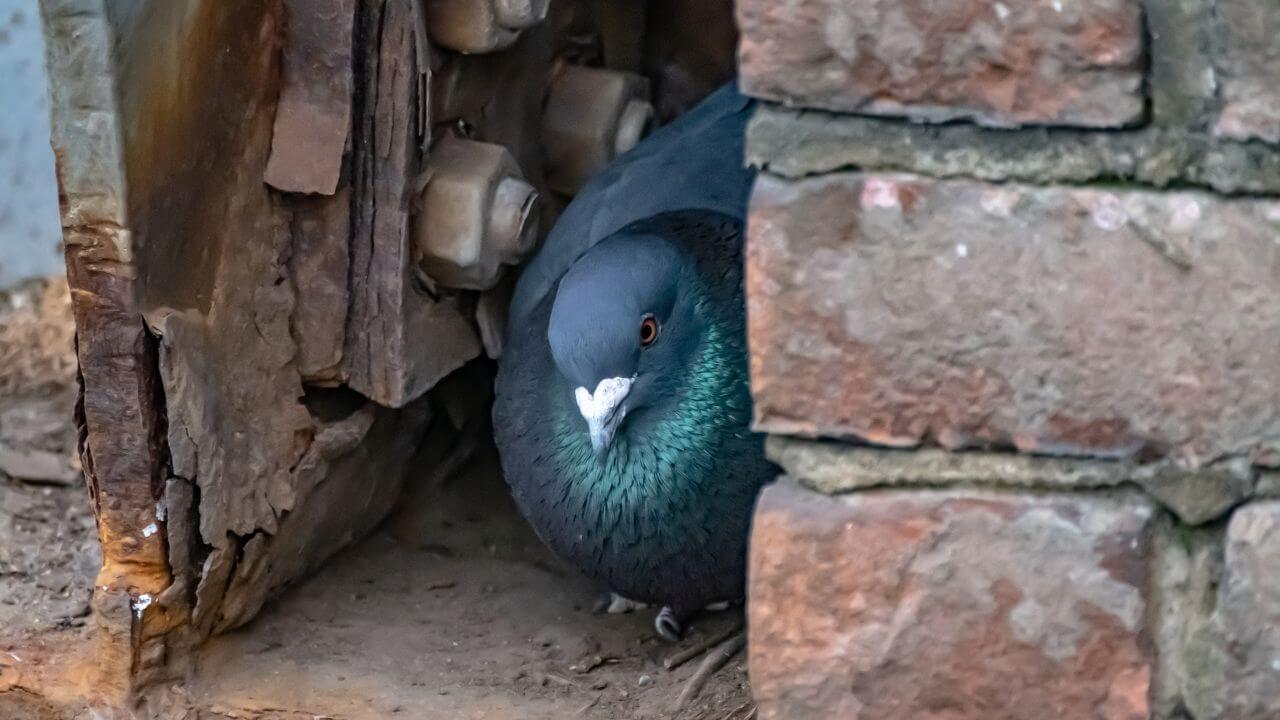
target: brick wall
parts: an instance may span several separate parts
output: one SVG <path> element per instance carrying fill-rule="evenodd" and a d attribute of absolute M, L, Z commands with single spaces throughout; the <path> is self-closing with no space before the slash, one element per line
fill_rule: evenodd
<path fill-rule="evenodd" d="M 873 720 L 1133 719 L 1256 720 L 1280 717 L 1280 507 L 1280 426 L 1280 6 L 1271 0 L 906 0 L 738 0 L 742 87 L 766 102 L 749 129 L 748 158 L 765 168 L 752 199 L 747 279 L 755 417 L 786 477 L 760 501 L 752 545 L 750 663 L 762 717 Z"/>

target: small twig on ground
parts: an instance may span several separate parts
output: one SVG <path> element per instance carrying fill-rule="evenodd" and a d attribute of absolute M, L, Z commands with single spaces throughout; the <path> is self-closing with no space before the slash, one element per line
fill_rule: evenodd
<path fill-rule="evenodd" d="M 677 668 L 720 644 L 742 630 L 743 624 L 741 619 L 727 630 L 708 639 L 666 658 L 663 663 L 665 669 L 673 671 Z"/>
<path fill-rule="evenodd" d="M 683 709 L 696 698 L 709 679 L 718 671 L 744 647 L 746 640 L 746 632 L 740 632 L 722 643 L 710 652 L 687 682 L 677 701 L 676 709 Z"/>
<path fill-rule="evenodd" d="M 567 678 L 561 676 L 553 673 L 546 673 L 545 677 L 550 681 L 563 686 L 576 687 L 577 684 Z"/>
<path fill-rule="evenodd" d="M 584 659 L 568 668 L 575 673 L 584 674 L 588 673 L 603 665 L 617 663 L 618 659 L 610 656 L 595 655 Z"/>
<path fill-rule="evenodd" d="M 576 712 L 576 716 L 585 716 L 587 712 L 599 702 L 601 698 L 601 695 L 596 695 L 593 699 L 582 707 Z"/>
<path fill-rule="evenodd" d="M 756 716 L 757 708 L 751 701 L 747 701 L 732 710 L 721 719 L 724 720 L 732 720 L 737 717 L 738 713 L 744 710 L 749 711 L 739 720 L 751 720 Z"/>

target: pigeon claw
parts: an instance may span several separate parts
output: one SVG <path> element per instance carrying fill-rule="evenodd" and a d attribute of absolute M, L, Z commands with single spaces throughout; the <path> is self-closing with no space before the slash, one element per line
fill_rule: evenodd
<path fill-rule="evenodd" d="M 655 631 L 660 637 L 669 642 L 678 642 L 682 637 L 684 630 L 682 623 L 678 620 L 674 611 L 668 606 L 664 606 L 656 616 L 654 622 Z"/>
<path fill-rule="evenodd" d="M 598 595 L 592 610 L 594 614 L 609 614 L 613 615 L 630 613 L 634 611 L 646 608 L 647 604 L 642 602 L 631 600 L 613 592 L 605 592 Z"/>

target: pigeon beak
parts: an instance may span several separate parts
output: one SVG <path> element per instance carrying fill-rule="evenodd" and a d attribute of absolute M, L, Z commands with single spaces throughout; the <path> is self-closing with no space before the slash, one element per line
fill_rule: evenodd
<path fill-rule="evenodd" d="M 602 460 L 605 456 L 617 430 L 627 412 L 626 400 L 633 382 L 633 378 L 614 377 L 601 380 L 593 393 L 582 387 L 575 389 L 575 398 L 580 412 L 587 423 L 593 450 L 598 458 Z"/>

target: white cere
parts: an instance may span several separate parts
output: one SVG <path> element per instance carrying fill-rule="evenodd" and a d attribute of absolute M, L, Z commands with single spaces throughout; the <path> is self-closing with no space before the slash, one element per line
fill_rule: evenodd
<path fill-rule="evenodd" d="M 960 258 L 964 258 L 968 256 L 968 248 L 966 244 L 962 243 L 956 243 L 955 250 L 956 256 Z"/>
<path fill-rule="evenodd" d="M 151 523 L 143 529 L 143 534 L 144 538 L 148 538 L 154 535 L 158 532 L 158 527 L 156 523 Z"/>
<path fill-rule="evenodd" d="M 583 418 L 594 419 L 603 418 L 614 411 L 619 403 L 629 392 L 633 379 L 614 377 L 600 380 L 594 393 L 589 392 L 586 388 L 578 387 L 575 391 L 575 398 Z"/>

